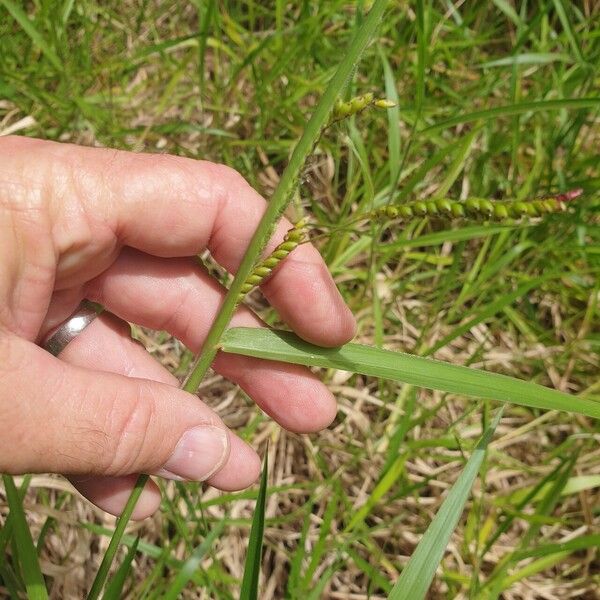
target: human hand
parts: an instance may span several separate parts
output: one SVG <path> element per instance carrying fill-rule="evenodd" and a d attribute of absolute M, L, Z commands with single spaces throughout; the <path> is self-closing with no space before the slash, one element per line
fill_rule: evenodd
<path fill-rule="evenodd" d="M 225 427 L 220 418 L 196 397 L 177 388 L 178 381 L 130 337 L 128 325 L 106 313 L 97 318 L 68 345 L 58 359 L 37 345 L 76 310 L 83 298 L 101 303 L 114 315 L 149 328 L 166 330 L 197 353 L 226 291 L 190 258 L 206 247 L 222 266 L 234 273 L 265 208 L 265 202 L 235 171 L 225 166 L 166 155 L 139 154 L 69 145 L 17 137 L 0 138 L 0 445 L 0 473 L 64 472 L 86 498 L 111 514 L 120 514 L 139 472 L 189 480 L 205 480 L 224 491 L 245 488 L 257 478 L 261 466 L 255 451 Z M 305 339 L 324 346 L 337 346 L 353 337 L 355 324 L 318 252 L 309 244 L 296 248 L 261 289 L 289 326 Z M 307 368 L 235 355 L 218 355 L 213 368 L 236 383 L 287 430 L 309 432 L 325 428 L 336 415 L 335 399 L 328 390 Z M 157 485 L 149 480 L 132 517 L 139 519 L 154 513 L 161 501 Z M 233 319 L 232 325 L 263 326 L 251 311 L 242 307 Z M 279 243 L 291 224 L 281 222 L 271 243 Z"/>

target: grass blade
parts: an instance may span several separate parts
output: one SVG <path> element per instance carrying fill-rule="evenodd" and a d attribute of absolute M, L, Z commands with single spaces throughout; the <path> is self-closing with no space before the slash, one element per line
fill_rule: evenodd
<path fill-rule="evenodd" d="M 380 56 L 383 68 L 385 83 L 386 98 L 395 103 L 395 106 L 387 110 L 388 126 L 388 160 L 390 167 L 390 184 L 393 186 L 399 175 L 399 170 L 401 161 L 400 152 L 401 148 L 400 127 L 400 118 L 399 99 L 394 74 L 384 52 L 380 48 Z"/>
<path fill-rule="evenodd" d="M 394 484 L 404 471 L 405 463 L 407 459 L 407 455 L 399 455 L 396 459 L 385 473 L 381 479 L 370 494 L 367 500 L 353 515 L 344 531 L 347 532 L 354 530 L 358 525 L 363 523 L 367 516 Z"/>
<path fill-rule="evenodd" d="M 97 600 L 104 587 L 111 566 L 128 522 L 132 514 L 136 504 L 148 480 L 148 475 L 141 475 L 138 479 L 122 513 L 117 522 L 115 529 L 96 575 L 93 582 L 88 596 L 88 600 Z"/>
<path fill-rule="evenodd" d="M 507 116 L 512 116 L 528 112 L 536 112 L 553 110 L 570 109 L 578 110 L 600 106 L 600 98 L 567 98 L 538 101 L 524 102 L 481 110 L 455 116 L 438 122 L 421 130 L 419 133 L 424 134 L 428 134 L 440 131 L 454 126 L 460 124 L 482 120 L 487 120 Z"/>
<path fill-rule="evenodd" d="M 223 523 L 221 523 L 210 532 L 181 567 L 173 583 L 164 596 L 164 600 L 175 600 L 180 597 L 181 592 L 194 575 L 199 568 L 202 560 L 205 555 L 211 547 L 216 538 L 220 535 L 223 529 Z"/>
<path fill-rule="evenodd" d="M 572 396 L 537 384 L 494 373 L 469 368 L 422 357 L 356 344 L 349 344 L 336 348 L 324 348 L 309 344 L 290 332 L 253 328 L 232 328 L 225 333 L 220 348 L 226 352 L 304 365 L 338 369 L 411 384 L 416 386 L 548 410 L 559 410 L 600 419 L 600 404 L 586 398 Z"/>
<path fill-rule="evenodd" d="M 20 6 L 12 0 L 0 0 L 0 2 L 17 22 L 33 42 L 57 70 L 62 71 L 62 65 L 57 55 L 49 45 Z"/>
<path fill-rule="evenodd" d="M 452 331 L 437 342 L 428 350 L 427 354 L 433 354 L 480 323 L 495 315 L 505 307 L 510 305 L 536 287 L 555 276 L 554 274 L 548 274 L 521 285 L 514 291 L 503 295 L 493 302 L 489 303 L 478 313 L 466 322 L 454 328 Z"/>
<path fill-rule="evenodd" d="M 198 388 L 217 353 L 220 339 L 231 319 L 238 303 L 239 292 L 272 234 L 276 223 L 291 200 L 301 170 L 305 162 L 328 119 L 337 98 L 349 79 L 362 53 L 374 36 L 387 4 L 387 0 L 375 0 L 369 12 L 350 44 L 315 109 L 291 155 L 289 162 L 244 254 L 228 292 L 212 325 L 205 339 L 202 351 L 195 361 L 191 373 L 182 387 L 187 391 L 194 393 Z M 87 600 L 96 600 L 101 592 L 125 528 L 148 477 L 142 474 L 138 479 L 116 528 L 93 584 Z"/>
<path fill-rule="evenodd" d="M 581 64 L 585 64 L 585 60 L 576 34 L 570 22 L 564 5 L 562 0 L 553 0 L 554 6 L 573 51 L 577 59 Z"/>
<path fill-rule="evenodd" d="M 424 598 L 442 558 L 450 537 L 458 522 L 484 457 L 486 449 L 501 417 L 502 410 L 500 410 L 480 440 L 456 482 L 451 489 L 439 510 L 429 526 L 396 583 L 389 596 L 389 600 L 417 600 Z"/>
<path fill-rule="evenodd" d="M 301 583 L 296 592 L 302 592 L 296 595 L 308 594 L 313 587 L 312 579 L 322 561 L 327 549 L 328 538 L 336 511 L 340 504 L 343 492 L 341 490 L 339 483 L 335 482 L 333 485 L 333 492 L 324 511 L 317 540 L 311 545 L 310 552 L 310 561 L 303 575 Z"/>
<path fill-rule="evenodd" d="M 207 334 L 201 354 L 195 362 L 193 369 L 184 386 L 185 391 L 195 392 L 216 355 L 220 338 L 228 325 L 235 310 L 240 292 L 256 261 L 272 234 L 275 224 L 291 200 L 293 193 L 298 181 L 298 176 L 305 162 L 328 119 L 337 98 L 345 86 L 364 50 L 373 37 L 387 5 L 387 0 L 375 0 L 371 8 L 351 42 L 305 128 L 303 134 L 295 147 L 273 195 L 250 242 L 216 318 Z"/>
<path fill-rule="evenodd" d="M 103 600 L 118 600 L 123 597 L 122 592 L 134 558 L 137 551 L 140 539 L 138 536 L 131 547 L 129 548 L 125 558 L 107 587 L 103 596 Z"/>
<path fill-rule="evenodd" d="M 268 452 L 266 452 L 264 461 L 259 490 L 249 540 L 249 544 L 246 558 L 243 578 L 240 593 L 239 600 L 256 600 L 258 597 L 258 587 L 262 554 L 265 514 L 265 508 L 267 492 L 268 466 Z"/>
<path fill-rule="evenodd" d="M 18 549 L 18 557 L 29 600 L 44 600 L 48 598 L 45 581 L 41 571 L 35 546 L 28 526 L 20 497 L 12 477 L 7 475 L 2 475 L 3 481 L 13 523 L 13 533 Z"/>
<path fill-rule="evenodd" d="M 503 58 L 485 62 L 480 65 L 480 68 L 485 68 L 502 67 L 518 65 L 543 65 L 555 62 L 561 62 L 568 63 L 573 61 L 570 56 L 566 54 L 554 53 L 523 53 L 512 56 L 508 56 Z"/>
<path fill-rule="evenodd" d="M 538 506 L 532 516 L 539 517 L 550 516 L 560 499 L 562 492 L 568 481 L 577 461 L 578 453 L 575 453 L 558 474 Z M 486 597 L 490 599 L 498 598 L 503 590 L 514 581 L 506 578 L 508 571 L 515 561 L 516 551 L 504 556 L 497 565 L 484 586 L 489 592 Z M 537 537 L 544 521 L 540 519 L 532 519 L 528 529 L 520 536 L 519 550 L 525 549 Z M 527 570 L 524 574 L 520 574 L 518 578 L 527 577 Z"/>
<path fill-rule="evenodd" d="M 590 548 L 596 548 L 600 547 L 600 534 L 591 534 L 589 535 L 583 535 L 567 542 L 551 543 L 516 552 L 513 558 L 515 562 L 529 558 L 541 557 L 564 552 L 571 553 Z"/>

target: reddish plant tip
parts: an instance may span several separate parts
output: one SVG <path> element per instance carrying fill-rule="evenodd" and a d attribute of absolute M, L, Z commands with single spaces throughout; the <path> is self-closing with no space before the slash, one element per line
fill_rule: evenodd
<path fill-rule="evenodd" d="M 571 190 L 561 194 L 555 195 L 555 199 L 560 202 L 567 202 L 575 199 L 581 196 L 584 190 L 581 188 L 577 188 L 572 190 Z"/>

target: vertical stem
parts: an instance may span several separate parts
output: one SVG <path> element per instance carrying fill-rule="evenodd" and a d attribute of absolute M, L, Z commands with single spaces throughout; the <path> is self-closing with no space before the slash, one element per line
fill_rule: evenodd
<path fill-rule="evenodd" d="M 247 249 L 235 277 L 204 343 L 203 350 L 193 366 L 192 372 L 184 384 L 183 389 L 189 392 L 195 392 L 216 355 L 220 339 L 235 310 L 239 294 L 244 283 L 271 236 L 277 221 L 291 200 L 295 189 L 300 171 L 316 140 L 327 123 L 337 97 L 351 75 L 362 53 L 373 37 L 388 0 L 375 0 L 371 9 L 351 43 L 328 85 L 294 150 L 287 166 Z M 88 596 L 88 600 L 96 600 L 102 591 L 112 563 L 128 521 L 148 479 L 148 475 L 140 475 L 112 536 L 107 550 Z"/>
<path fill-rule="evenodd" d="M 124 532 L 139 498 L 149 478 L 148 475 L 143 474 L 138 477 L 133 490 L 129 497 L 125 507 L 117 522 L 116 526 L 100 566 L 86 600 L 97 600 L 101 593 L 107 578 L 108 574 Z"/>
<path fill-rule="evenodd" d="M 300 171 L 322 129 L 326 124 L 337 97 L 351 75 L 360 56 L 373 36 L 386 6 L 387 0 L 376 0 L 371 10 L 363 22 L 325 91 L 294 150 L 287 166 L 247 249 L 234 279 L 217 316 L 208 334 L 201 353 L 194 365 L 193 369 L 184 386 L 185 391 L 195 392 L 216 355 L 220 338 L 231 319 L 243 284 L 272 234 L 275 224 L 291 200 Z"/>

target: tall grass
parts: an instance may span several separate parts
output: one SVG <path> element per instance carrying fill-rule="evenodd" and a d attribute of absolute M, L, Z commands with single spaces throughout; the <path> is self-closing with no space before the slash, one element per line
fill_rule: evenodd
<path fill-rule="evenodd" d="M 421 596 L 431 580 L 439 597 L 499 598 L 503 591 L 550 587 L 558 593 L 595 589 L 597 459 L 598 285 L 599 276 L 598 185 L 598 14 L 593 7 L 549 0 L 532 5 L 502 2 L 456 4 L 423 2 L 389 7 L 374 43 L 351 80 L 349 95 L 375 92 L 399 103 L 386 113 L 356 115 L 333 126 L 313 145 L 358 56 L 344 53 L 345 76 L 330 77 L 350 34 L 366 35 L 365 6 L 335 1 L 312 13 L 308 5 L 198 2 L 165 15 L 151 2 L 135 10 L 115 5 L 37 2 L 26 10 L 16 2 L 0 0 L 0 116 L 4 127 L 32 114 L 22 133 L 132 148 L 160 149 L 215 158 L 236 167 L 273 198 L 186 388 L 196 390 L 218 348 L 358 374 L 325 373 L 343 409 L 332 431 L 308 438 L 291 438 L 273 429 L 261 415 L 245 404 L 241 434 L 250 440 L 271 438 L 271 484 L 238 494 L 206 495 L 198 485 L 169 486 L 158 530 L 144 529 L 140 538 L 127 534 L 127 513 L 114 528 L 86 519 L 66 521 L 57 506 L 83 511 L 68 492 L 46 491 L 37 478 L 5 482 L 10 512 L 0 531 L 0 585 L 12 595 L 43 593 L 62 579 L 46 567 L 64 530 L 95 542 L 112 539 L 89 595 L 98 598 L 114 558 L 122 557 L 106 596 L 171 597 L 200 589 L 209 597 L 235 597 L 242 581 L 247 598 L 261 591 L 275 597 L 310 598 L 333 592 L 399 597 L 417 580 Z M 361 349 L 351 345 L 334 352 L 310 347 L 292 337 L 230 330 L 222 337 L 243 285 L 292 189 L 298 190 L 321 249 L 345 297 L 359 317 Z M 447 224 L 430 213 L 389 228 L 368 222 L 374 211 L 424 200 L 479 198 L 522 201 L 578 187 L 585 189 L 570 211 L 525 222 Z M 178 349 L 161 358 L 187 373 L 194 358 Z M 493 401 L 509 402 L 490 442 Z M 245 545 L 255 499 L 254 532 L 244 577 Z M 38 516 L 49 512 L 59 520 L 40 525 Z M 24 528 L 26 510 L 34 535 Z M 223 398 L 224 383 L 212 387 Z M 484 445 L 473 443 L 486 430 Z"/>

